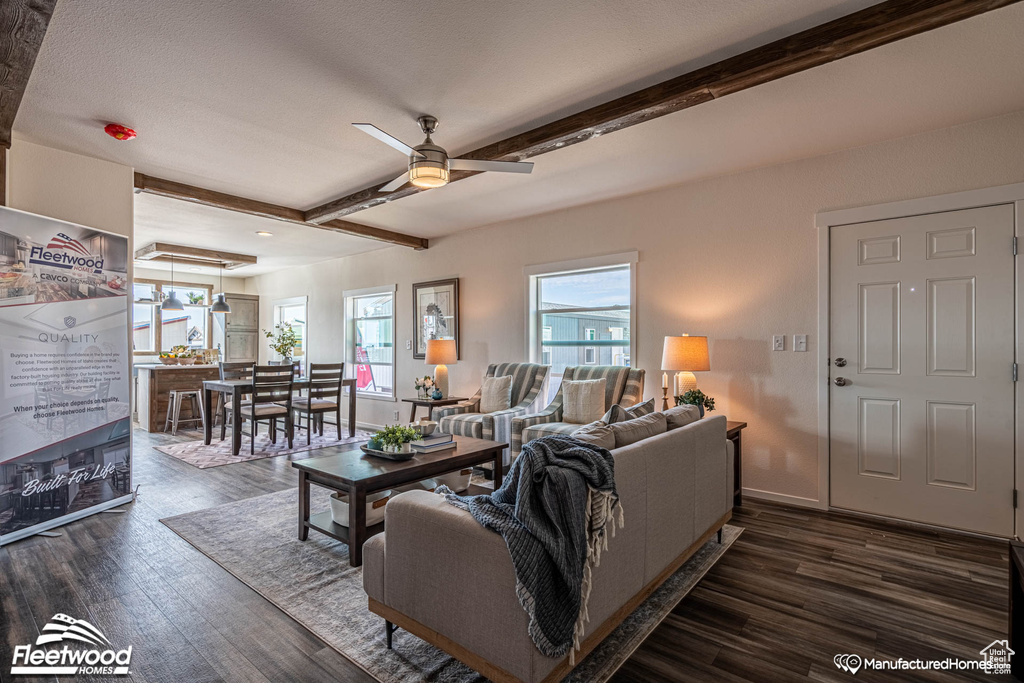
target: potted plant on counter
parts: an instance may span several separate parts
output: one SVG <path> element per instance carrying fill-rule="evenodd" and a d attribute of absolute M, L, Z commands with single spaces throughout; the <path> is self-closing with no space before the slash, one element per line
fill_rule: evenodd
<path fill-rule="evenodd" d="M 675 397 L 676 406 L 685 404 L 694 405 L 698 407 L 701 419 L 705 415 L 705 410 L 709 412 L 715 410 L 715 399 L 706 395 L 698 389 L 694 389 L 686 392 L 685 394 Z"/>
<path fill-rule="evenodd" d="M 393 453 L 406 453 L 411 451 L 410 443 L 420 437 L 417 431 L 410 427 L 399 425 L 388 426 L 374 434 L 368 445 L 372 449 Z"/>

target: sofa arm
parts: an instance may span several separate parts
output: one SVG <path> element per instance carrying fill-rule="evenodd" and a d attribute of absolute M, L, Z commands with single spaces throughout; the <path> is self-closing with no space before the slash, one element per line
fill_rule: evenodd
<path fill-rule="evenodd" d="M 367 539 L 363 546 L 363 588 L 369 597 L 380 602 L 385 602 L 384 585 L 385 551 L 385 537 L 382 533 Z"/>
<path fill-rule="evenodd" d="M 523 433 L 527 427 L 533 426 L 539 424 L 561 422 L 563 410 L 561 403 L 540 413 L 529 415 L 518 416 L 513 418 L 511 426 L 512 437 L 511 446 L 511 454 L 514 459 L 521 451 L 523 443 L 522 441 Z"/>
<path fill-rule="evenodd" d="M 470 413 L 475 413 L 479 412 L 479 400 L 469 400 L 450 406 L 440 407 L 436 407 L 431 410 L 431 420 L 438 422 L 444 417 L 451 415 Z"/>
<path fill-rule="evenodd" d="M 442 496 L 424 491 L 410 491 L 389 500 L 385 513 L 386 556 L 384 574 L 385 605 L 522 680 L 530 680 L 534 646 L 528 634 L 528 618 L 516 595 L 516 579 L 508 549 L 501 535 L 485 529 L 467 512 L 448 503 Z"/>

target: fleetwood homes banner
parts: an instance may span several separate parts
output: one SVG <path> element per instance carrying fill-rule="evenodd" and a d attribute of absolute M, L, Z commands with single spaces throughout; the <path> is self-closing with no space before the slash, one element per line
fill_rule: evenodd
<path fill-rule="evenodd" d="M 131 500 L 129 300 L 128 238 L 35 215 L 0 207 L 0 454 L 0 545 Z"/>

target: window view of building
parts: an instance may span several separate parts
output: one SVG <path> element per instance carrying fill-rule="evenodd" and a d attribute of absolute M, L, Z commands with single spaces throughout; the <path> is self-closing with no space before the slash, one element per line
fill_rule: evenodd
<path fill-rule="evenodd" d="M 346 314 L 346 354 L 348 367 L 354 368 L 358 391 L 363 395 L 394 398 L 394 287 L 364 290 L 345 294 Z"/>

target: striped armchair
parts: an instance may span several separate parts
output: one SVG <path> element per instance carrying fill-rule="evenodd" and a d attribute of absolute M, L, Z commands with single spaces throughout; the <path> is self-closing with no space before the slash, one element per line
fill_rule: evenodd
<path fill-rule="evenodd" d="M 511 408 L 493 413 L 480 413 L 482 387 L 467 401 L 451 406 L 433 408 L 431 418 L 439 423 L 440 432 L 510 443 L 511 423 L 516 416 L 525 415 L 539 409 L 542 401 L 550 367 L 542 365 L 527 363 L 490 364 L 484 378 L 512 376 Z"/>
<path fill-rule="evenodd" d="M 616 404 L 626 408 L 642 401 L 644 386 L 645 370 L 618 366 L 577 366 L 565 368 L 562 381 L 581 380 L 606 379 L 605 410 Z M 543 412 L 516 417 L 512 422 L 511 458 L 515 458 L 521 452 L 523 444 L 538 438 L 555 434 L 568 434 L 578 429 L 581 425 L 563 422 L 563 393 L 561 386 L 551 403 Z"/>

